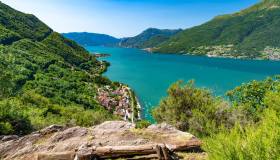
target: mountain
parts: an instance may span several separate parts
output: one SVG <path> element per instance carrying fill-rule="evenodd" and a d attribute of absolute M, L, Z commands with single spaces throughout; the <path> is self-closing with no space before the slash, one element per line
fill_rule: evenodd
<path fill-rule="evenodd" d="M 249 58 L 276 59 L 280 59 L 280 0 L 264 0 L 259 3 L 251 7 L 236 13 L 216 17 L 212 20 L 204 24 L 183 31 L 172 37 L 168 40 L 153 49 L 154 52 L 169 53 L 192 54 L 198 55 L 219 56 L 226 57 Z"/>
<path fill-rule="evenodd" d="M 79 44 L 85 46 L 116 46 L 120 41 L 120 39 L 104 34 L 91 33 L 83 32 L 72 32 L 70 33 L 63 33 L 62 35 L 65 37 L 77 42 Z"/>
<path fill-rule="evenodd" d="M 176 34 L 182 30 L 180 29 L 176 30 L 162 29 L 164 30 L 153 28 L 149 28 L 138 35 L 134 37 L 124 38 L 121 40 L 120 45 L 121 47 L 136 48 L 150 48 L 158 45 L 165 41 L 170 37 Z"/>
<path fill-rule="evenodd" d="M 108 64 L 105 62 L 100 62 L 92 55 L 73 41 L 64 37 L 50 28 L 33 15 L 20 12 L 0 2 L 0 135 L 14 134 L 23 135 L 53 124 L 60 124 L 88 126 L 108 120 L 113 119 L 120 119 L 123 114 L 123 110 L 132 109 L 130 104 L 126 104 L 126 109 L 122 106 L 118 106 L 119 102 L 124 100 L 125 95 L 133 95 L 121 84 L 113 83 L 106 78 L 102 77 L 101 73 L 105 71 Z M 118 94 L 112 94 L 111 91 Z M 103 104 L 108 101 L 105 105 Z"/>

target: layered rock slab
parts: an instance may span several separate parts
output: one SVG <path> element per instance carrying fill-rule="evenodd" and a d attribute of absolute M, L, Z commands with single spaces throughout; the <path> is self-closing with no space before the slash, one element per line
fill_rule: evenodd
<path fill-rule="evenodd" d="M 201 142 L 194 136 L 188 133 L 180 131 L 169 125 L 165 124 L 152 125 L 144 129 L 136 129 L 134 124 L 123 121 L 108 121 L 99 125 L 88 128 L 80 127 L 74 127 L 68 128 L 56 125 L 51 126 L 23 137 L 14 137 L 10 139 L 3 137 L 0 141 L 0 159 L 9 160 L 15 159 L 20 160 L 32 160 L 73 159 L 91 159 L 88 157 L 111 158 L 115 158 L 140 155 L 147 155 L 156 153 L 157 146 L 167 147 L 171 151 L 186 151 L 186 152 L 198 150 L 200 149 Z"/>

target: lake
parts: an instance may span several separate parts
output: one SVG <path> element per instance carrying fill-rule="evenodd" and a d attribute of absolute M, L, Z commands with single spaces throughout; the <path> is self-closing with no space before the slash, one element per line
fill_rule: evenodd
<path fill-rule="evenodd" d="M 227 91 L 233 89 L 243 83 L 253 80 L 261 80 L 276 74 L 280 74 L 280 62 L 272 61 L 246 60 L 242 60 L 223 58 L 211 58 L 200 56 L 177 55 L 171 54 L 152 54 L 138 49 L 116 48 L 102 47 L 90 46 L 92 47 L 85 47 L 91 52 L 106 53 L 111 55 L 110 57 L 102 58 L 102 60 L 106 60 L 112 64 L 104 75 L 111 79 L 111 80 L 121 82 L 129 85 L 136 93 L 142 106 L 142 118 L 152 120 L 150 113 L 151 108 L 159 103 L 160 99 L 167 95 L 166 91 L 170 85 L 178 80 L 183 80 L 186 82 L 190 80 L 195 80 L 196 87 L 204 87 L 208 88 L 217 96 L 224 96 Z"/>

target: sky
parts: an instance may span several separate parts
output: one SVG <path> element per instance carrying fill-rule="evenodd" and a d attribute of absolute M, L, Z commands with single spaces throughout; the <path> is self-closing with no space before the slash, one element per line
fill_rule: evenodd
<path fill-rule="evenodd" d="M 176 29 L 180 28 L 184 29 L 201 24 L 209 20 L 218 15 L 232 13 L 248 7 L 260 1 L 261 0 L 0 0 L 5 3 L 16 9 L 26 13 L 32 13 L 56 31 L 61 33 L 72 32 L 88 32 L 108 34 L 120 38 L 134 36 L 146 29 L 150 27 L 164 29 Z"/>

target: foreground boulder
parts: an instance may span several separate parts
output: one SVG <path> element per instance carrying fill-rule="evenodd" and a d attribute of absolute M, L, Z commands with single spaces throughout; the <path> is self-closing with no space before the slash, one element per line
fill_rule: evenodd
<path fill-rule="evenodd" d="M 134 124 L 122 121 L 109 121 L 97 126 L 89 128 L 78 127 L 66 128 L 62 126 L 53 125 L 44 129 L 23 137 L 14 137 L 10 140 L 0 141 L 0 159 L 8 160 L 12 159 L 23 160 L 81 160 L 100 159 L 115 158 L 138 159 L 177 159 L 174 153 L 177 152 L 201 152 L 200 148 L 201 142 L 191 134 L 177 130 L 173 127 L 166 124 L 152 125 L 145 129 L 136 129 Z"/>

